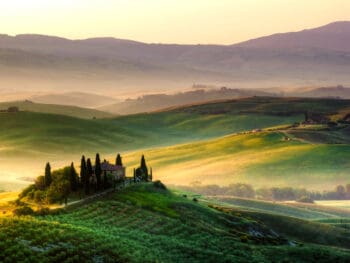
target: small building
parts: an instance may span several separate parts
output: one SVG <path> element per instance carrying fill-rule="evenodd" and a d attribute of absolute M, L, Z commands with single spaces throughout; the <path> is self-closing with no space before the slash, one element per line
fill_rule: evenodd
<path fill-rule="evenodd" d="M 106 174 L 109 177 L 113 177 L 111 178 L 115 181 L 119 181 L 125 179 L 126 175 L 126 168 L 123 166 L 110 164 L 109 162 L 105 160 L 105 161 L 101 163 L 101 166 L 102 174 Z"/>

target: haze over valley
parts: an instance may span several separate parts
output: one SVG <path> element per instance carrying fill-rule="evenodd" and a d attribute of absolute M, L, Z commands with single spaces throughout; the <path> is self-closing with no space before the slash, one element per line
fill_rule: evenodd
<path fill-rule="evenodd" d="M 122 1 L 15 0 L 1 3 L 0 73 L 0 262 L 303 262 L 350 262 L 350 41 L 349 2 L 344 0 L 277 1 L 273 0 L 200 1 L 140 0 Z"/>

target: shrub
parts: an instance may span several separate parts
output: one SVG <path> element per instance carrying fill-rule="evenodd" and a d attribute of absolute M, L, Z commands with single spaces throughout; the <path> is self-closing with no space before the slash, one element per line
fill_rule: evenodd
<path fill-rule="evenodd" d="M 308 196 L 304 196 L 300 198 L 296 201 L 298 202 L 305 203 L 315 203 L 313 202 L 315 201 Z"/>
<path fill-rule="evenodd" d="M 194 203 L 195 202 L 198 202 L 198 199 L 197 198 L 193 198 Z"/>
<path fill-rule="evenodd" d="M 38 190 L 34 192 L 34 201 L 38 203 L 42 202 L 44 200 L 45 196 L 45 192 L 40 190 Z"/>
<path fill-rule="evenodd" d="M 166 190 L 167 189 L 165 185 L 159 180 L 158 180 L 154 182 L 153 183 L 154 187 L 164 190 Z"/>
<path fill-rule="evenodd" d="M 36 190 L 36 186 L 33 184 L 30 185 L 24 189 L 22 191 L 19 195 L 19 198 L 22 198 L 30 195 L 30 193 L 34 192 Z"/>
<path fill-rule="evenodd" d="M 13 214 L 19 216 L 29 215 L 33 215 L 34 213 L 33 209 L 28 206 L 23 206 L 18 208 L 13 211 Z"/>

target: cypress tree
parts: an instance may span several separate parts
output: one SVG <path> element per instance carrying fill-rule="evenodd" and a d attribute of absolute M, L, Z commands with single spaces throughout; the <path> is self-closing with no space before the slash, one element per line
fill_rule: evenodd
<path fill-rule="evenodd" d="M 74 163 L 72 162 L 71 164 L 69 177 L 71 189 L 74 192 L 78 190 L 78 188 L 77 173 L 74 167 Z"/>
<path fill-rule="evenodd" d="M 153 173 L 152 168 L 151 166 L 150 171 L 149 180 L 152 181 L 153 179 Z"/>
<path fill-rule="evenodd" d="M 49 161 L 46 165 L 45 170 L 45 186 L 48 187 L 49 187 L 52 181 L 51 172 L 51 167 Z"/>
<path fill-rule="evenodd" d="M 97 189 L 100 189 L 101 187 L 101 176 L 102 172 L 100 158 L 99 154 L 97 152 L 95 162 L 95 173 L 97 184 Z"/>
<path fill-rule="evenodd" d="M 81 159 L 81 163 L 80 178 L 80 182 L 82 187 L 86 186 L 85 185 L 85 182 L 86 178 L 87 170 L 85 158 L 84 154 Z"/>
<path fill-rule="evenodd" d="M 141 159 L 141 163 L 140 168 L 141 168 L 143 172 L 145 177 L 144 178 L 145 181 L 148 181 L 148 169 L 146 163 L 146 161 L 144 155 L 142 155 Z"/>
<path fill-rule="evenodd" d="M 108 189 L 109 185 L 108 180 L 107 173 L 108 172 L 104 171 L 103 176 L 103 187 L 104 189 Z"/>
<path fill-rule="evenodd" d="M 116 165 L 121 166 L 122 166 L 122 159 L 120 154 L 118 153 L 117 157 L 116 158 Z"/>
<path fill-rule="evenodd" d="M 85 184 L 85 193 L 87 196 L 90 192 L 90 179 L 93 173 L 91 162 L 90 158 L 88 158 L 87 161 L 87 170 Z"/>

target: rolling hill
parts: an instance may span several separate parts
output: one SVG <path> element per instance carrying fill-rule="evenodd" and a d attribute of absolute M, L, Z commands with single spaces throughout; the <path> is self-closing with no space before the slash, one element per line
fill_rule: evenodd
<path fill-rule="evenodd" d="M 129 168 L 138 165 L 140 153 L 144 153 L 153 167 L 157 178 L 169 184 L 178 185 L 189 185 L 196 182 L 200 182 L 204 185 L 212 184 L 223 185 L 234 183 L 249 183 L 255 187 L 282 186 L 295 186 L 324 190 L 332 188 L 336 185 L 349 183 L 348 175 L 350 168 L 348 158 L 350 151 L 350 144 L 315 144 L 297 140 L 284 141 L 287 134 L 277 131 L 237 135 L 233 135 L 208 141 L 150 150 L 128 154 L 124 158 Z"/>
<path fill-rule="evenodd" d="M 218 89 L 213 88 L 211 89 L 196 89 L 189 91 L 172 94 L 153 94 L 145 95 L 136 99 L 128 99 L 122 102 L 121 102 L 97 108 L 100 110 L 117 114 L 132 114 L 145 112 L 160 111 L 165 108 L 180 106 L 185 104 L 202 103 L 208 101 L 228 99 L 257 96 L 272 96 L 274 95 L 260 90 L 242 89 L 232 89 L 224 87 Z"/>
<path fill-rule="evenodd" d="M 116 117 L 113 114 L 93 109 L 90 109 L 73 106 L 63 105 L 49 104 L 35 103 L 31 101 L 26 100 L 26 101 L 1 102 L 0 103 L 0 110 L 6 110 L 10 107 L 14 106 L 18 107 L 20 111 L 34 112 L 39 113 L 45 113 L 52 114 L 69 116 L 73 117 L 86 119 L 99 118 L 107 118 Z M 1 113 L 3 115 L 10 116 L 12 115 L 6 115 L 5 113 Z"/>
<path fill-rule="evenodd" d="M 32 261 L 53 262 L 68 262 L 72 261 L 97 262 L 180 262 L 269 262 L 284 259 L 299 262 L 309 262 L 313 260 L 320 262 L 327 262 L 331 261 L 344 262 L 349 258 L 349 231 L 328 225 L 263 213 L 250 213 L 238 209 L 234 210 L 213 204 L 209 207 L 204 203 L 199 203 L 168 190 L 159 189 L 152 184 L 139 184 L 91 202 L 44 216 L 11 217 L 1 218 L 0 240 L 0 260 L 17 261 L 28 259 Z M 286 225 L 299 228 L 294 234 L 277 223 L 273 226 L 267 223 L 266 216 L 273 222 L 282 222 Z M 13 254 L 14 249 L 19 252 Z"/>
<path fill-rule="evenodd" d="M 145 153 L 151 165 L 155 168 L 156 176 L 168 183 L 187 184 L 200 180 L 204 183 L 225 184 L 235 182 L 250 182 L 257 186 L 262 186 L 273 181 L 276 185 L 297 184 L 318 188 L 325 187 L 329 184 L 346 183 L 348 167 L 347 157 L 349 149 L 348 126 L 340 126 L 331 130 L 326 127 L 313 129 L 289 128 L 292 123 L 304 121 L 304 111 L 318 112 L 333 117 L 346 112 L 350 105 L 349 100 L 253 97 L 243 99 L 219 101 L 170 109 L 160 112 L 133 115 L 104 119 L 82 119 L 61 115 L 28 112 L 0 113 L 0 136 L 1 142 L 0 157 L 7 162 L 0 163 L 2 187 L 10 182 L 15 185 L 14 178 L 34 176 L 40 173 L 45 162 L 50 161 L 55 169 L 73 161 L 77 164 L 82 153 L 92 158 L 96 152 L 113 161 L 117 152 L 123 153 L 129 174 L 137 164 L 141 154 Z M 24 165 L 18 167 L 19 162 Z"/>
<path fill-rule="evenodd" d="M 315 29 L 274 35 L 228 46 L 208 45 L 150 44 L 111 38 L 97 38 L 82 40 L 71 40 L 57 37 L 36 35 L 0 36 L 0 67 L 1 85 L 10 89 L 61 92 L 81 91 L 107 94 L 124 93 L 133 94 L 142 92 L 147 93 L 151 91 L 168 91 L 189 86 L 193 83 L 206 83 L 244 88 L 248 87 L 252 88 L 311 85 L 333 85 L 338 82 L 349 86 L 349 43 L 350 21 L 332 23 Z"/>
<path fill-rule="evenodd" d="M 118 102 L 118 100 L 110 97 L 109 96 L 105 96 L 94 94 L 79 92 L 71 92 L 67 93 L 51 94 L 40 95 L 36 95 L 28 99 L 37 103 L 47 104 L 64 105 L 75 106 L 87 108 L 94 108 Z"/>

